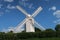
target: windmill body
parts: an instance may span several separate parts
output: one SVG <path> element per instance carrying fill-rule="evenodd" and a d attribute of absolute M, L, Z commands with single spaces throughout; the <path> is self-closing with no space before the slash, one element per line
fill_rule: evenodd
<path fill-rule="evenodd" d="M 35 29 L 33 25 L 34 25 L 34 19 L 33 18 L 29 16 L 30 17 L 25 17 L 27 18 L 26 21 L 26 32 L 35 32 Z"/>
<path fill-rule="evenodd" d="M 39 30 L 40 28 L 43 32 L 45 29 L 45 28 L 38 24 L 34 19 L 34 17 L 43 9 L 40 7 L 31 15 L 29 14 L 23 9 L 19 6 L 16 6 L 16 8 L 22 12 L 22 13 L 26 15 L 26 18 L 19 24 L 18 25 L 13 31 L 16 32 L 14 33 L 20 32 L 24 30 L 21 30 L 24 25 L 26 25 L 25 29 L 26 27 L 26 32 L 35 32 L 34 24 L 38 25 L 39 26 Z"/>

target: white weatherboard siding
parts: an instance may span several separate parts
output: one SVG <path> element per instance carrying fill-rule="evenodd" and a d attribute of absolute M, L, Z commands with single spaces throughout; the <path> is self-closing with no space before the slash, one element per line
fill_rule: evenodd
<path fill-rule="evenodd" d="M 35 32 L 35 29 L 33 25 L 34 24 L 34 20 L 31 18 L 27 18 L 26 27 L 26 32 Z"/>

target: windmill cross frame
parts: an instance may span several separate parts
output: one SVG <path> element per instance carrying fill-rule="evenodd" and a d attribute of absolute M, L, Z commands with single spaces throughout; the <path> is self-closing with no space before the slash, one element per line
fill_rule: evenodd
<path fill-rule="evenodd" d="M 19 6 L 16 6 L 16 8 L 22 12 L 22 13 L 26 15 L 26 18 L 15 28 L 15 32 L 19 32 L 22 31 L 21 28 L 26 22 L 28 20 L 32 19 L 32 23 L 34 24 L 34 23 L 38 25 L 39 26 L 41 27 L 39 29 L 43 30 L 41 31 L 45 30 L 45 28 L 38 24 L 33 18 L 34 17 L 40 12 L 41 12 L 42 8 L 40 7 L 31 15 L 29 14 L 23 9 Z M 33 31 L 31 32 L 35 32 L 34 31 L 33 29 L 34 29 L 35 28 L 32 29 L 30 30 L 33 30 Z M 30 24 L 29 23 L 29 25 L 30 25 Z"/>

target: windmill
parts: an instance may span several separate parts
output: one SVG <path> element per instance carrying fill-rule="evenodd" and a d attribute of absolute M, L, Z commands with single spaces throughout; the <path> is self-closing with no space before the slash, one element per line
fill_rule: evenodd
<path fill-rule="evenodd" d="M 35 24 L 40 27 L 38 28 L 41 29 L 43 32 L 45 29 L 45 28 L 38 24 L 34 19 L 35 16 L 40 12 L 41 12 L 42 8 L 40 7 L 31 15 L 29 14 L 23 9 L 19 6 L 16 6 L 16 8 L 22 12 L 24 15 L 25 13 L 26 18 L 19 24 L 18 25 L 14 30 L 14 32 L 18 32 L 22 31 L 24 29 L 20 30 L 22 29 L 20 28 L 26 24 L 26 32 L 35 32 L 35 29 L 34 24 Z"/>

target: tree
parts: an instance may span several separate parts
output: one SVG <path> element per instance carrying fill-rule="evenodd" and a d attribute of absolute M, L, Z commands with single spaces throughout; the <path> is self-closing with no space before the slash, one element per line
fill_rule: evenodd
<path fill-rule="evenodd" d="M 45 37 L 55 37 L 56 35 L 55 31 L 52 29 L 47 29 L 43 32 L 45 33 Z"/>
<path fill-rule="evenodd" d="M 44 30 L 47 32 L 53 32 L 55 30 L 49 29 Z"/>
<path fill-rule="evenodd" d="M 37 32 L 41 32 L 41 30 L 35 27 L 35 31 Z"/>
<path fill-rule="evenodd" d="M 60 24 L 57 24 L 55 28 L 56 31 L 60 31 Z"/>

